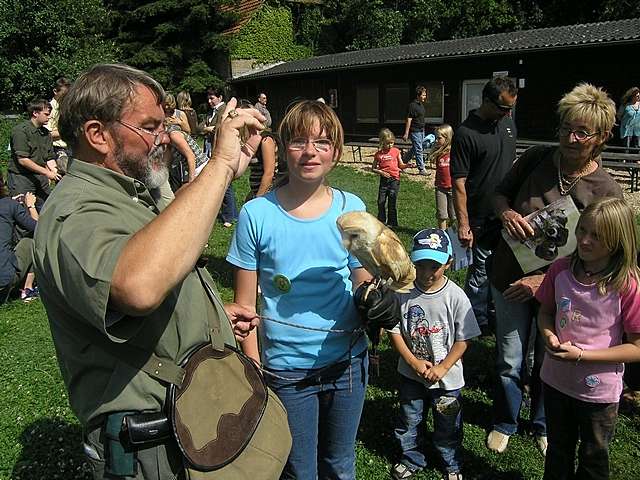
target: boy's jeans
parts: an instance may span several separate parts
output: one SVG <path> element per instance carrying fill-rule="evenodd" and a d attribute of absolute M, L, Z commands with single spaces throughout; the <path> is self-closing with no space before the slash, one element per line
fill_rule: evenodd
<path fill-rule="evenodd" d="M 418 428 L 424 418 L 425 406 L 432 407 L 434 430 L 432 437 L 434 445 L 441 455 L 446 471 L 450 473 L 460 472 L 462 463 L 461 456 L 463 433 L 462 413 L 460 400 L 460 390 L 429 389 L 423 384 L 400 375 L 399 395 L 400 399 L 400 415 L 394 433 L 400 444 L 402 451 L 401 461 L 413 470 L 424 468 L 427 463 L 421 447 L 422 441 L 418 434 Z"/>

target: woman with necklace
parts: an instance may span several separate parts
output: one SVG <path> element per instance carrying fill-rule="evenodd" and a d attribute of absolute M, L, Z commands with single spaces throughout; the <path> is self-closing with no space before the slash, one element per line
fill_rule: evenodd
<path fill-rule="evenodd" d="M 559 146 L 543 146 L 530 148 L 518 160 L 497 188 L 494 200 L 495 211 L 507 233 L 516 239 L 525 240 L 535 233 L 524 217 L 546 206 L 563 196 L 570 196 L 578 209 L 582 210 L 596 198 L 605 196 L 622 198 L 622 190 L 612 177 L 602 169 L 600 155 L 615 123 L 615 104 L 603 90 L 589 84 L 581 84 L 562 97 L 558 104 L 559 126 L 558 130 Z M 499 453 L 505 450 L 510 436 L 517 432 L 524 383 L 528 381 L 532 398 L 530 419 L 538 447 L 544 455 L 547 445 L 544 409 L 539 372 L 542 359 L 543 343 L 537 338 L 534 349 L 536 304 L 534 296 L 544 277 L 546 269 L 524 274 L 510 248 L 504 240 L 500 240 L 489 263 L 489 274 L 496 311 L 496 337 L 497 353 L 496 366 L 499 382 L 494 405 L 494 424 L 487 440 L 488 448 Z M 530 352 L 534 352 L 532 362 Z"/>

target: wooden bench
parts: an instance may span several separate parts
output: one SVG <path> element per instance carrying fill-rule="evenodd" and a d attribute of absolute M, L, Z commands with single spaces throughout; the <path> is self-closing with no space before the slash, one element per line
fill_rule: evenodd
<path fill-rule="evenodd" d="M 602 157 L 602 166 L 608 168 L 615 170 L 619 170 L 628 172 L 630 177 L 630 191 L 635 192 L 640 190 L 640 180 L 639 176 L 640 166 L 640 155 L 634 154 L 624 154 L 609 152 L 603 152 Z M 632 160 L 615 158 L 622 155 L 626 157 L 631 156 Z"/>
<path fill-rule="evenodd" d="M 374 148 L 377 150 L 379 147 L 379 137 L 371 137 L 365 140 L 356 140 L 345 142 L 345 147 L 350 147 L 352 153 L 353 161 L 356 162 L 356 155 L 359 162 L 362 163 L 362 148 Z M 395 144 L 404 154 L 404 150 L 411 147 L 411 141 L 405 141 L 401 137 L 397 137 Z M 353 135 L 349 136 L 353 138 Z"/>
<path fill-rule="evenodd" d="M 353 161 L 356 162 L 356 155 L 357 153 L 359 163 L 362 163 L 362 155 L 361 151 L 362 147 L 371 148 L 378 148 L 379 144 L 377 142 L 365 141 L 352 141 L 344 143 L 345 147 L 351 147 L 352 157 L 353 155 Z"/>

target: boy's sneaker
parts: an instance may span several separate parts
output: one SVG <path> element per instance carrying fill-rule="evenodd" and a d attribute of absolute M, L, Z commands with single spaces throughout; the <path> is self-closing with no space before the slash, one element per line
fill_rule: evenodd
<path fill-rule="evenodd" d="M 495 430 L 492 430 L 488 435 L 486 444 L 488 449 L 497 453 L 501 453 L 505 451 L 507 447 L 510 437 Z"/>
<path fill-rule="evenodd" d="M 391 477 L 396 480 L 406 480 L 412 478 L 420 469 L 412 469 L 404 463 L 398 462 L 392 467 L 391 472 Z"/>
<path fill-rule="evenodd" d="M 457 472 L 449 472 L 441 479 L 444 480 L 462 480 L 463 478 L 461 473 Z"/>
<path fill-rule="evenodd" d="M 536 444 L 542 455 L 546 457 L 546 453 L 548 445 L 547 435 L 537 435 L 535 436 Z"/>
<path fill-rule="evenodd" d="M 32 289 L 26 288 L 22 290 L 21 291 L 20 298 L 24 303 L 28 303 L 32 301 L 37 299 L 39 297 L 39 293 L 37 289 L 37 288 Z"/>

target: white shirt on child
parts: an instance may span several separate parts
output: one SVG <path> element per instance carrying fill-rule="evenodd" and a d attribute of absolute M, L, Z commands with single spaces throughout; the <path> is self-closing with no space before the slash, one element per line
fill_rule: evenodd
<path fill-rule="evenodd" d="M 480 331 L 470 302 L 464 291 L 449 279 L 439 291 L 427 293 L 415 286 L 409 293 L 398 294 L 401 306 L 402 320 L 389 332 L 397 334 L 401 334 L 407 346 L 417 358 L 431 361 L 434 365 L 440 363 L 447 355 L 456 341 L 465 341 L 480 335 Z M 405 377 L 421 382 L 430 388 L 441 388 L 445 390 L 454 390 L 462 388 L 464 384 L 462 361 L 458 360 L 441 380 L 433 384 L 416 373 L 412 367 L 399 356 L 398 365 L 398 372 Z"/>

